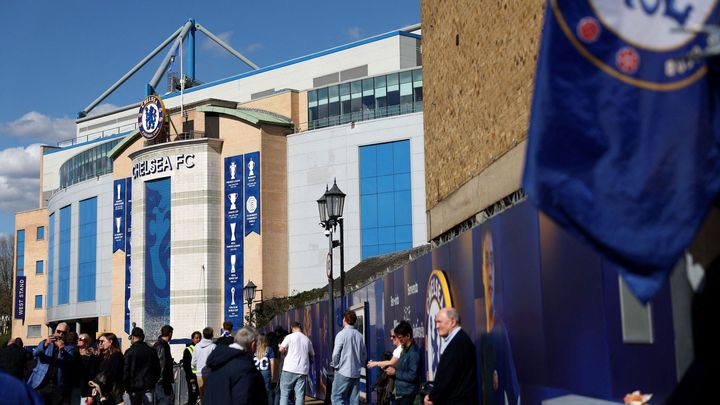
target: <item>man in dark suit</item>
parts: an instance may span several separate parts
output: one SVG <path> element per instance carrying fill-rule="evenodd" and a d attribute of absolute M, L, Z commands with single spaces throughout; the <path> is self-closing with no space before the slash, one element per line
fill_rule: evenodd
<path fill-rule="evenodd" d="M 424 397 L 424 405 L 464 404 L 478 404 L 478 392 L 476 368 L 476 353 L 474 345 L 470 337 L 462 330 L 459 312 L 453 308 L 444 308 L 439 311 L 435 319 L 436 329 L 443 340 L 440 361 L 435 376 L 434 384 L 429 394 Z"/>

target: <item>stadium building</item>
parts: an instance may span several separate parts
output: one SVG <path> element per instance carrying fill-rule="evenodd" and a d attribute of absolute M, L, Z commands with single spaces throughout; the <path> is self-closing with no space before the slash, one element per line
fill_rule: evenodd
<path fill-rule="evenodd" d="M 76 138 L 43 148 L 38 209 L 16 213 L 16 283 L 13 333 L 33 345 L 60 321 L 68 322 L 74 331 L 93 333 L 113 331 L 127 347 L 127 334 L 134 323 L 153 337 L 164 323 L 173 325 L 177 339 L 208 325 L 218 328 L 226 319 L 240 325 L 249 308 L 243 297 L 243 287 L 252 280 L 265 300 L 325 285 L 327 240 L 318 224 L 317 200 L 334 181 L 346 194 L 344 218 L 345 268 L 350 268 L 366 257 L 408 249 L 426 243 L 421 37 L 417 25 L 205 84 L 194 79 L 194 52 L 188 52 L 188 75 L 169 77 L 168 93 L 156 92 L 157 80 L 147 87 L 149 96 L 139 103 L 98 115 L 86 116 L 98 101 L 79 115 Z M 192 48 L 196 30 L 213 35 L 191 20 L 164 42 L 176 41 L 169 53 L 185 38 Z"/>

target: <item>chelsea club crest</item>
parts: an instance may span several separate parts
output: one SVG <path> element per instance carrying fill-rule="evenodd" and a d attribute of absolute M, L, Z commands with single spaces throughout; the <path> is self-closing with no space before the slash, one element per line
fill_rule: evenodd
<path fill-rule="evenodd" d="M 164 121 L 166 116 L 166 112 L 164 104 L 161 98 L 155 95 L 151 95 L 144 99 L 140 106 L 138 114 L 138 129 L 144 138 L 150 140 L 154 139 L 162 130 L 164 126 Z"/>
<path fill-rule="evenodd" d="M 427 286 L 426 303 L 426 318 L 427 332 L 425 341 L 426 347 L 427 381 L 433 381 L 435 373 L 438 367 L 439 363 L 442 346 L 442 338 L 440 337 L 435 324 L 435 317 L 441 309 L 448 307 L 452 307 L 452 300 L 448 284 L 444 273 L 440 270 L 433 270 L 429 278 Z"/>
<path fill-rule="evenodd" d="M 717 0 L 551 0 L 550 4 L 559 27 L 575 49 L 594 66 L 616 79 L 639 88 L 658 91 L 669 91 L 679 89 L 690 85 L 706 74 L 707 68 L 703 61 L 687 55 L 699 54 L 706 45 L 705 35 L 698 35 L 698 30 L 718 18 Z"/>

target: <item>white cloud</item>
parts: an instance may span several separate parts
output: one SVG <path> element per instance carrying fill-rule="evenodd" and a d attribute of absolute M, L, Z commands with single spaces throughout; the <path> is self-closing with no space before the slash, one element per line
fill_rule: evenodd
<path fill-rule="evenodd" d="M 360 39 L 362 33 L 362 29 L 358 27 L 352 27 L 347 30 L 347 34 L 349 35 L 352 40 L 356 40 Z"/>
<path fill-rule="evenodd" d="M 264 46 L 260 43 L 254 43 L 247 45 L 244 49 L 244 51 L 248 53 L 252 53 L 263 48 Z"/>
<path fill-rule="evenodd" d="M 215 42 L 208 37 L 204 37 L 201 47 L 202 50 L 210 52 L 217 56 L 225 56 L 228 52 L 220 46 Z M 225 43 L 231 47 L 232 47 L 231 40 L 234 31 L 227 31 L 216 35 L 219 38 Z"/>
<path fill-rule="evenodd" d="M 76 137 L 76 129 L 74 120 L 69 118 L 54 118 L 35 111 L 31 111 L 12 122 L 0 122 L 0 135 L 7 135 L 15 137 L 24 138 L 28 142 L 46 142 L 52 144 L 56 142 Z"/>
<path fill-rule="evenodd" d="M 118 109 L 119 107 L 113 104 L 107 103 L 102 103 L 94 108 L 88 115 L 88 117 L 99 115 Z"/>
<path fill-rule="evenodd" d="M 34 144 L 27 147 L 17 147 L 5 149 L 0 151 L 0 185 L 0 210 L 10 214 L 20 211 L 38 208 L 39 172 L 41 153 L 40 144 Z"/>

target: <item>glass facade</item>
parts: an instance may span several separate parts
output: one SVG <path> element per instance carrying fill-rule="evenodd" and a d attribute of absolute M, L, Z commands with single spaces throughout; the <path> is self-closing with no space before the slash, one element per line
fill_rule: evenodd
<path fill-rule="evenodd" d="M 54 213 L 49 216 L 48 227 L 49 232 L 48 249 L 48 278 L 47 301 L 47 307 L 52 307 L 53 303 L 54 293 L 53 295 L 54 287 L 54 263 L 55 245 L 54 247 L 55 235 L 54 231 L 55 225 L 55 215 Z"/>
<path fill-rule="evenodd" d="M 36 274 L 43 274 L 44 272 L 44 262 L 42 261 L 36 261 Z"/>
<path fill-rule="evenodd" d="M 38 226 L 36 230 L 37 240 L 43 240 L 45 237 L 45 227 L 43 226 Z"/>
<path fill-rule="evenodd" d="M 360 203 L 361 225 L 361 259 L 374 256 L 412 248 L 412 213 L 410 159 L 410 140 L 393 142 L 360 147 Z"/>
<path fill-rule="evenodd" d="M 108 152 L 114 148 L 123 138 L 119 138 L 99 145 L 82 152 L 65 162 L 60 168 L 60 187 L 62 188 L 99 176 L 112 173 L 113 164 L 112 160 L 108 156 Z"/>
<path fill-rule="evenodd" d="M 70 276 L 70 263 L 71 231 L 71 207 L 69 205 L 60 209 L 59 216 L 59 241 L 58 280 L 58 297 L 57 301 L 58 305 L 69 304 Z"/>
<path fill-rule="evenodd" d="M 308 91 L 308 129 L 314 129 L 347 123 L 416 112 L 423 110 L 423 93 L 422 68 L 368 78 Z"/>
<path fill-rule="evenodd" d="M 25 234 L 25 230 L 18 230 L 16 238 L 17 251 L 16 264 L 17 276 L 24 276 L 24 256 Z"/>
<path fill-rule="evenodd" d="M 89 301 L 94 301 L 96 297 L 96 253 L 97 231 L 97 198 L 93 197 L 79 202 L 79 236 L 78 259 L 78 302 Z"/>

